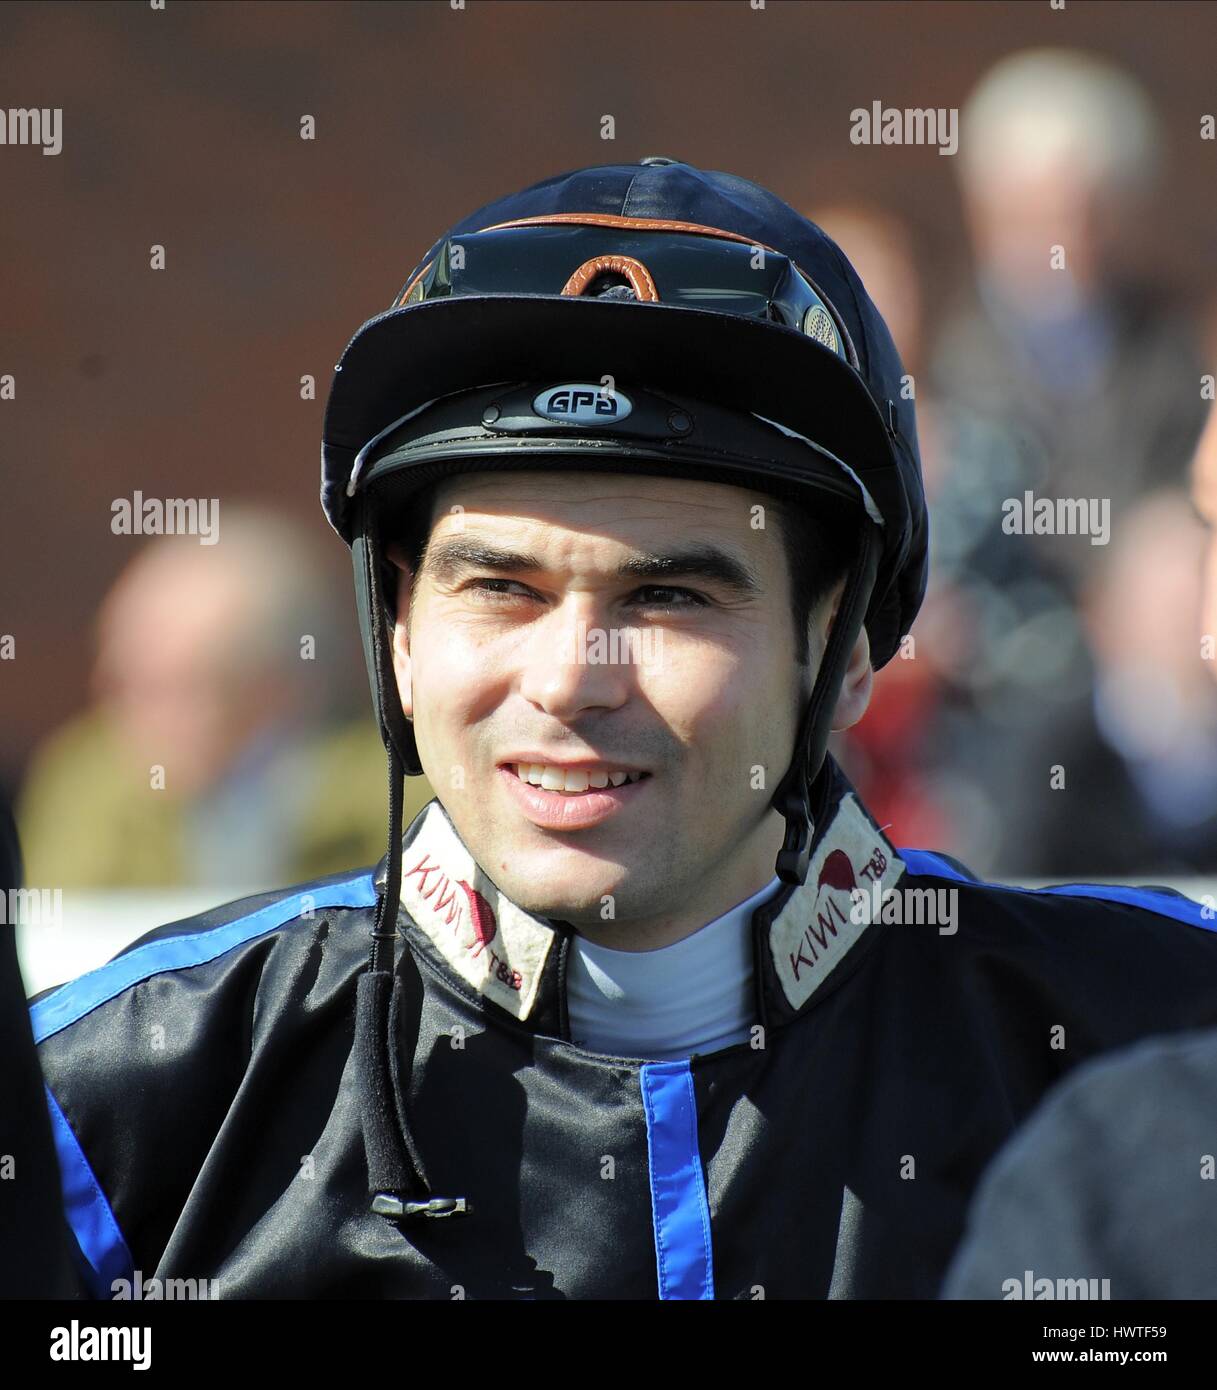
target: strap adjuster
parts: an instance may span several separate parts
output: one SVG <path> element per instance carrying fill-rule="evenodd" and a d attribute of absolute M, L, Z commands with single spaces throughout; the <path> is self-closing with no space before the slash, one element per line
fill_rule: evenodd
<path fill-rule="evenodd" d="M 437 1197 L 424 1201 L 405 1201 L 391 1193 L 381 1191 L 374 1198 L 369 1209 L 375 1214 L 392 1218 L 405 1219 L 420 1216 L 431 1218 L 444 1218 L 471 1214 L 473 1208 L 464 1197 L 451 1198 Z"/>

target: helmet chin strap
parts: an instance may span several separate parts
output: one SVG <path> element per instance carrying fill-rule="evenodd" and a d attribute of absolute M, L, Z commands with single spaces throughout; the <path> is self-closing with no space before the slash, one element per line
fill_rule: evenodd
<path fill-rule="evenodd" d="M 374 677 L 378 716 L 388 755 L 389 819 L 385 885 L 378 899 L 369 964 L 358 980 L 354 1051 L 372 1212 L 394 1223 L 415 1218 L 442 1218 L 468 1215 L 472 1209 L 466 1198 L 433 1194 L 403 1106 L 411 1057 L 399 1058 L 396 1042 L 401 1012 L 409 1007 L 403 979 L 398 976 L 395 958 L 402 864 L 403 786 L 405 771 L 413 771 L 418 758 L 412 732 L 402 710 L 396 686 L 379 536 L 372 516 L 363 511 L 353 548 L 357 570 L 363 574 L 361 624 Z"/>
<path fill-rule="evenodd" d="M 811 804 L 812 789 L 824 764 L 833 715 L 853 648 L 860 633 L 875 582 L 879 555 L 878 530 L 869 524 L 862 527 L 862 541 L 847 580 L 811 694 L 800 723 L 792 761 L 774 793 L 771 804 L 786 820 L 784 843 L 776 858 L 775 872 L 782 882 L 797 886 L 804 883 L 808 871 L 815 828 Z"/>

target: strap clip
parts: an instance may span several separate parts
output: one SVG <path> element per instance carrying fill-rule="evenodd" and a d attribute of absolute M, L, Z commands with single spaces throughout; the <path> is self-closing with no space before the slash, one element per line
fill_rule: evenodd
<path fill-rule="evenodd" d="M 473 1209 L 465 1197 L 450 1198 L 437 1197 L 424 1201 L 405 1201 L 391 1193 L 381 1191 L 374 1198 L 369 1209 L 375 1214 L 392 1218 L 405 1219 L 418 1216 L 433 1218 L 443 1218 L 469 1215 Z"/>

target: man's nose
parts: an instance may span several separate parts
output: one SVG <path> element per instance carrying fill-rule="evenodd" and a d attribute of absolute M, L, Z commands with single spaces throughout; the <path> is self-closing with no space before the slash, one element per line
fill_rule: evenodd
<path fill-rule="evenodd" d="M 637 676 L 629 656 L 632 649 L 628 628 L 611 629 L 608 615 L 590 594 L 570 594 L 533 629 L 521 654 L 522 663 L 521 694 L 539 708 L 557 718 L 570 719 L 591 708 L 617 708 L 628 700 Z"/>

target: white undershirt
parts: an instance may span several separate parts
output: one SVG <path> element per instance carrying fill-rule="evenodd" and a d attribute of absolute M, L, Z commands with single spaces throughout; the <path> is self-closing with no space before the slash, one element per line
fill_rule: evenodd
<path fill-rule="evenodd" d="M 632 953 L 599 946 L 576 934 L 572 940 L 567 973 L 567 1000 L 572 1040 L 591 1050 L 617 1056 L 673 1061 L 747 1040 L 756 1015 L 753 994 L 754 964 L 750 926 L 753 912 L 782 886 L 776 876 L 764 888 L 690 936 L 658 950 Z"/>

